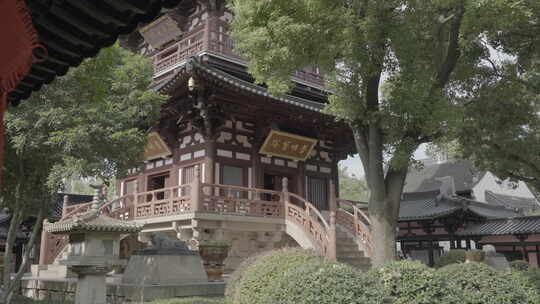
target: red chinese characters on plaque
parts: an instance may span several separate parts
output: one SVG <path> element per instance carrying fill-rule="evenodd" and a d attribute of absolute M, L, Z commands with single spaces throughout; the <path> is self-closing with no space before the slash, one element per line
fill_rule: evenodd
<path fill-rule="evenodd" d="M 301 161 L 305 161 L 310 155 L 317 141 L 317 139 L 310 138 L 280 131 L 272 130 L 266 139 L 260 150 L 261 154 L 276 156 Z"/>
<path fill-rule="evenodd" d="M 159 134 L 155 132 L 151 132 L 147 138 L 147 143 L 144 150 L 144 159 L 149 160 L 159 158 L 163 158 L 172 155 L 171 151 Z"/>

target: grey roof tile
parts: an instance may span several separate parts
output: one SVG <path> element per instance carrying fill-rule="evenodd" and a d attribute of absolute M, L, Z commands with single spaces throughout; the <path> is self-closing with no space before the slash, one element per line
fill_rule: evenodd
<path fill-rule="evenodd" d="M 493 192 L 486 189 L 485 194 L 485 198 L 486 202 L 492 205 L 504 206 L 508 208 L 517 208 L 525 210 L 536 210 L 540 209 L 540 205 L 538 201 L 534 198 L 528 198 L 499 194 Z"/>
<path fill-rule="evenodd" d="M 472 225 L 466 228 L 465 230 L 458 233 L 459 235 L 470 236 L 497 235 L 512 235 L 523 234 L 540 233 L 540 216 L 528 216 L 524 217 L 518 217 L 502 219 L 494 219 L 481 223 Z"/>
<path fill-rule="evenodd" d="M 407 175 L 404 188 L 404 193 L 415 192 L 422 192 L 438 190 L 442 182 L 436 180 L 434 179 L 452 175 L 457 192 L 470 191 L 483 174 L 483 173 L 474 168 L 472 162 L 467 160 L 459 160 L 461 161 L 449 162 L 438 164 L 425 165 L 422 169 L 411 168 Z"/>

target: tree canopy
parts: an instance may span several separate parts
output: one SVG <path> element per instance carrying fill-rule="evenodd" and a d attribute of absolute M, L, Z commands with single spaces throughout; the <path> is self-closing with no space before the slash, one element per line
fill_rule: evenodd
<path fill-rule="evenodd" d="M 339 198 L 346 199 L 356 201 L 367 202 L 369 199 L 369 190 L 365 180 L 359 178 L 353 174 L 349 173 L 347 167 L 341 166 L 338 168 L 339 186 Z"/>
<path fill-rule="evenodd" d="M 21 221 L 28 216 L 38 217 L 33 234 L 33 240 L 43 217 L 50 206 L 53 194 L 57 192 L 65 179 L 73 177 L 96 177 L 107 183 L 112 177 L 125 175 L 127 169 L 140 165 L 148 128 L 157 120 L 165 96 L 149 89 L 152 77 L 152 66 L 149 60 L 116 46 L 101 50 L 95 58 L 85 60 L 79 67 L 71 69 L 65 76 L 56 79 L 16 107 L 9 108 L 6 114 L 7 152 L 0 202 L 4 207 L 8 207 L 12 215 L 12 223 L 9 230 L 4 261 L 7 265 L 11 259 L 11 246 Z M 5 285 L 5 298 L 10 297 L 15 284 Z M 9 282 L 9 267 L 5 267 L 4 282 Z M 16 276 L 22 275 L 24 266 Z"/>
<path fill-rule="evenodd" d="M 375 245 L 374 265 L 394 258 L 395 231 L 401 194 L 408 167 L 413 161 L 412 154 L 420 144 L 446 138 L 454 138 L 469 127 L 466 118 L 470 110 L 470 99 L 486 93 L 481 87 L 487 83 L 500 83 L 500 89 L 504 91 L 503 77 L 487 73 L 492 50 L 501 47 L 503 39 L 508 41 L 507 53 L 516 56 L 530 53 L 532 48 L 525 49 L 510 35 L 505 35 L 499 31 L 509 26 L 516 29 L 538 29 L 531 12 L 539 7 L 536 0 L 488 0 L 484 1 L 462 0 L 391 0 L 387 1 L 367 0 L 301 0 L 297 1 L 277 0 L 230 0 L 234 16 L 232 31 L 237 51 L 249 60 L 249 70 L 259 83 L 265 83 L 273 93 L 284 93 L 293 86 L 289 76 L 296 70 L 312 65 L 318 66 L 326 73 L 327 87 L 331 93 L 327 112 L 350 125 L 371 193 L 369 206 Z M 487 133 L 495 133 L 496 129 L 488 128 Z"/>

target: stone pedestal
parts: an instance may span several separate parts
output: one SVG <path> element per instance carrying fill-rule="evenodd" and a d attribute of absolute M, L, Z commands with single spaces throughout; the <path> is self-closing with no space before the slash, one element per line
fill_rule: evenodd
<path fill-rule="evenodd" d="M 71 266 L 70 268 L 76 273 L 78 274 L 78 283 L 76 291 L 75 302 L 77 304 L 106 304 L 106 293 L 107 289 L 106 282 L 106 273 L 112 270 L 112 267 L 92 266 Z"/>
<path fill-rule="evenodd" d="M 122 279 L 122 284 L 145 285 L 175 285 L 180 284 L 206 282 L 208 281 L 201 258 L 197 255 L 169 255 L 132 255 L 124 272 Z"/>

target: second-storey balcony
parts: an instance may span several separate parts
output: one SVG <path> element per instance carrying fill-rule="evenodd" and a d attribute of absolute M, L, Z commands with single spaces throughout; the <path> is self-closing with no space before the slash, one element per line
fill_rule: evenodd
<path fill-rule="evenodd" d="M 218 19 L 207 19 L 207 20 L 183 35 L 182 39 L 170 44 L 154 54 L 154 77 L 158 78 L 163 75 L 186 62 L 190 57 L 205 54 L 211 54 L 235 62 L 239 64 L 246 65 L 246 61 L 234 52 L 234 41 L 229 34 L 229 23 Z M 314 86 L 324 87 L 324 78 L 317 68 L 309 67 L 304 69 L 297 71 L 291 75 L 292 79 L 298 82 Z"/>

